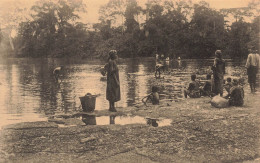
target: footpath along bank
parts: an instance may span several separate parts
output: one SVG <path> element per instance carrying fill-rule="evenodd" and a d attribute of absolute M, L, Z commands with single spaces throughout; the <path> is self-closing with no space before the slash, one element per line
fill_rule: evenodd
<path fill-rule="evenodd" d="M 171 119 L 172 121 L 171 125 L 160 127 L 155 127 L 146 124 L 112 125 L 85 125 L 80 119 L 75 118 L 74 114 L 51 117 L 48 122 L 41 122 L 23 123 L 6 126 L 0 133 L 0 162 L 10 161 L 11 162 L 239 162 L 243 161 L 254 162 L 260 161 L 260 146 L 259 141 L 260 111 L 259 92 L 256 94 L 246 94 L 244 107 L 233 107 L 221 109 L 214 108 L 209 104 L 210 98 L 190 99 L 184 100 L 180 102 L 174 102 L 164 101 L 159 106 L 151 107 L 147 107 L 141 106 L 137 107 L 119 108 L 117 113 L 111 113 L 107 111 L 95 111 L 94 113 L 97 117 L 107 115 L 130 115 L 157 118 L 161 117 Z M 67 127 L 60 127 L 60 123 L 74 125 Z"/>

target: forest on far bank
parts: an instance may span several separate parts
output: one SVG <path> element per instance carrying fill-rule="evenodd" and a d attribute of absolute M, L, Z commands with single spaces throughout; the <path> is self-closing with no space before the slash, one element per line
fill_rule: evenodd
<path fill-rule="evenodd" d="M 145 7 L 139 6 L 136 0 L 111 0 L 106 4 L 100 7 L 99 12 L 99 22 L 90 27 L 85 23 L 80 22 L 80 12 L 87 12 L 84 5 L 79 3 L 74 3 L 70 0 L 59 0 L 55 2 L 43 0 L 34 4 L 30 10 L 32 11 L 31 19 L 26 21 L 20 22 L 17 29 L 17 35 L 13 38 L 7 33 L 0 29 L 1 55 L 7 57 L 30 57 L 35 58 L 46 57 L 63 58 L 67 57 L 84 58 L 104 58 L 111 49 L 116 49 L 120 57 L 126 58 L 137 57 L 151 57 L 156 53 L 163 54 L 172 58 L 180 57 L 185 58 L 213 58 L 214 50 L 221 49 L 226 58 L 236 58 L 243 59 L 247 57 L 249 48 L 259 49 L 260 25 L 259 7 L 260 2 L 254 1 L 248 4 L 248 7 L 216 10 L 209 7 L 209 4 L 204 1 L 197 3 L 192 3 L 192 1 L 178 0 L 179 1 L 167 0 L 161 1 L 155 0 L 151 0 L 146 3 Z M 228 16 L 234 17 L 233 22 L 227 21 Z M 248 17 L 252 19 L 250 22 L 247 21 Z"/>

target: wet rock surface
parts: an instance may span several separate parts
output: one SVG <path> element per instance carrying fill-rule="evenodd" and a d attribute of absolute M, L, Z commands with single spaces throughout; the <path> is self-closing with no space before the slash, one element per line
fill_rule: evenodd
<path fill-rule="evenodd" d="M 85 125 L 78 118 L 74 118 L 83 113 L 75 113 L 50 117 L 49 122 L 40 122 L 22 123 L 8 126 L 0 131 L 0 161 L 23 162 L 123 162 L 121 161 L 130 162 L 237 162 L 249 160 L 258 160 L 260 148 L 259 143 L 259 137 L 260 133 L 259 126 L 259 119 L 260 115 L 259 104 L 259 93 L 257 94 L 247 94 L 245 100 L 245 105 L 242 107 L 232 107 L 220 109 L 212 107 L 209 102 L 210 98 L 205 97 L 197 99 L 187 99 L 180 102 L 163 101 L 157 106 L 150 106 L 146 107 L 142 106 L 137 107 L 119 108 L 117 113 L 111 113 L 105 110 L 101 111 L 96 111 L 90 114 L 97 116 L 124 115 L 133 115 L 147 117 L 154 119 L 163 117 L 172 120 L 171 126 L 155 127 L 146 124 L 112 125 Z M 60 124 L 69 126 L 67 127 L 59 127 Z"/>

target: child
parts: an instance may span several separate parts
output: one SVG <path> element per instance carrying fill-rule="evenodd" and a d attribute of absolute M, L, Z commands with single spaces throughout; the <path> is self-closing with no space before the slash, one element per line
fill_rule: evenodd
<path fill-rule="evenodd" d="M 238 82 L 235 78 L 233 81 L 233 85 L 230 90 L 230 93 L 227 98 L 229 98 L 229 105 L 232 106 L 242 106 L 244 102 L 244 92 L 243 87 L 239 86 Z"/>
<path fill-rule="evenodd" d="M 231 79 L 229 76 L 227 79 L 227 82 L 224 86 L 224 87 L 228 94 L 230 94 L 230 90 L 233 85 L 231 81 Z"/>
<path fill-rule="evenodd" d="M 199 85 L 197 81 L 195 81 L 196 79 L 196 75 L 194 74 L 190 76 L 192 77 L 191 78 L 192 82 L 188 84 L 190 85 L 189 86 L 187 90 L 184 90 L 184 95 L 186 99 L 188 95 L 190 98 L 199 98 L 200 96 L 200 92 Z"/>
<path fill-rule="evenodd" d="M 207 79 L 203 87 L 202 85 L 202 88 L 200 88 L 200 92 L 201 96 L 211 96 L 212 92 L 211 77 L 211 75 L 209 74 L 207 74 L 206 79 Z"/>
<path fill-rule="evenodd" d="M 153 105 L 158 105 L 159 103 L 159 92 L 158 94 L 159 88 L 155 86 L 153 86 L 152 89 L 152 93 L 142 99 L 142 102 L 147 106 L 146 104 L 149 99 L 151 101 Z"/>

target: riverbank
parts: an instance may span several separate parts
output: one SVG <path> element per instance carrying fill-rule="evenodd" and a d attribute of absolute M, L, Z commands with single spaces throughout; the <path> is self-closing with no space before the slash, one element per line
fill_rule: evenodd
<path fill-rule="evenodd" d="M 128 115 L 155 118 L 167 118 L 172 120 L 171 125 L 160 127 L 155 127 L 146 124 L 110 125 L 86 125 L 76 117 L 74 113 L 54 117 L 50 117 L 48 122 L 37 122 L 16 124 L 7 126 L 1 130 L 0 141 L 0 162 L 108 162 L 237 162 L 249 160 L 259 161 L 260 153 L 259 136 L 260 134 L 259 125 L 260 127 L 259 92 L 256 94 L 247 94 L 245 98 L 245 105 L 242 107 L 233 107 L 221 109 L 214 108 L 209 104 L 210 98 L 205 97 L 198 99 L 186 99 L 180 102 L 163 101 L 159 106 L 155 106 L 145 107 L 141 105 L 135 107 L 119 108 L 117 113 L 111 113 L 105 110 L 101 111 L 95 111 L 92 115 L 98 116 L 112 115 L 116 116 Z M 59 118 L 66 119 L 65 126 L 61 127 L 61 123 Z M 66 126 L 66 124 L 74 124 Z"/>

